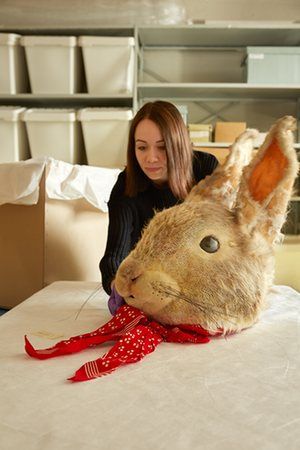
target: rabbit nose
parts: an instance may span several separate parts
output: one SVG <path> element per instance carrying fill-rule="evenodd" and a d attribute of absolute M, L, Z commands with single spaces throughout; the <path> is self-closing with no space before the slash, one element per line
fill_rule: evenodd
<path fill-rule="evenodd" d="M 118 276 L 120 276 L 124 282 L 126 282 L 129 284 L 134 283 L 139 278 L 142 273 L 142 269 L 133 261 L 132 262 L 128 261 L 129 262 L 124 262 L 119 268 L 118 272 Z"/>
<path fill-rule="evenodd" d="M 142 273 L 142 268 L 133 260 L 127 260 L 129 261 L 124 260 L 120 266 L 117 272 L 115 280 L 116 288 L 120 295 L 124 297 L 133 295 L 132 289 L 138 279 Z"/>

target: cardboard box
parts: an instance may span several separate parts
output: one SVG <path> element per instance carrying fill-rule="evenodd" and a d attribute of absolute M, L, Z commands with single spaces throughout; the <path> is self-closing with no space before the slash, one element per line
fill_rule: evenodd
<path fill-rule="evenodd" d="M 10 308 L 24 300 L 35 292 L 44 287 L 44 252 L 45 208 L 45 178 L 43 177 L 40 186 L 40 194 L 38 204 L 28 206 L 9 204 L 0 205 L 0 246 L 1 250 L 0 257 L 0 307 Z"/>
<path fill-rule="evenodd" d="M 210 142 L 212 139 L 212 132 L 213 128 L 211 124 L 189 124 L 188 127 L 190 139 L 192 143 L 193 146 L 197 146 L 202 143 L 205 142 Z"/>
<path fill-rule="evenodd" d="M 102 212 L 83 199 L 75 200 L 52 200 L 45 197 L 45 177 L 43 176 L 40 185 L 40 194 L 38 204 L 29 206 L 6 204 L 0 206 L 0 271 L 1 275 L 0 294 L 0 307 L 10 308 L 18 304 L 45 286 L 55 281 L 62 280 L 95 281 L 101 282 L 101 277 L 98 266 L 105 249 L 106 243 L 108 220 L 108 214 Z"/>
<path fill-rule="evenodd" d="M 220 142 L 233 143 L 236 138 L 242 133 L 245 131 L 246 127 L 246 123 L 244 122 L 216 122 L 215 129 L 214 141 L 216 142 Z"/>
<path fill-rule="evenodd" d="M 250 83 L 277 84 L 300 84 L 300 74 L 299 70 L 300 60 L 300 50 L 299 46 L 281 46 L 279 47 L 272 46 L 268 47 L 246 47 L 247 54 L 243 62 L 243 77 L 245 82 Z"/>

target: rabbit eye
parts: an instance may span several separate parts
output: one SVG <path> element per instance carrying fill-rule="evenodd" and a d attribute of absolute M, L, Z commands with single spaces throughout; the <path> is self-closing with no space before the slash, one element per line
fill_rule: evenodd
<path fill-rule="evenodd" d="M 200 243 L 200 247 L 206 252 L 209 253 L 213 253 L 217 252 L 220 246 L 219 242 L 215 237 L 211 236 L 206 236 L 206 237 L 202 239 Z"/>

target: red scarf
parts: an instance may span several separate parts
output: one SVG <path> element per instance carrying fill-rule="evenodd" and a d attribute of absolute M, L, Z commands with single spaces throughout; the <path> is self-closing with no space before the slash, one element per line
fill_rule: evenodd
<path fill-rule="evenodd" d="M 25 350 L 29 356 L 39 359 L 46 359 L 54 357 L 78 352 L 88 347 L 100 344 L 107 341 L 119 341 L 104 355 L 98 359 L 86 363 L 68 380 L 75 381 L 84 381 L 106 375 L 112 372 L 120 366 L 139 361 L 146 355 L 154 351 L 158 344 L 163 341 L 167 342 L 186 343 L 207 343 L 210 341 L 209 336 L 222 334 L 222 330 L 215 333 L 210 333 L 199 325 L 180 325 L 176 326 L 162 325 L 157 322 L 148 319 L 143 312 L 134 307 L 126 305 L 120 307 L 117 313 L 109 322 L 92 332 L 70 338 L 70 339 L 59 342 L 54 346 L 46 349 L 35 350 L 25 335 Z"/>

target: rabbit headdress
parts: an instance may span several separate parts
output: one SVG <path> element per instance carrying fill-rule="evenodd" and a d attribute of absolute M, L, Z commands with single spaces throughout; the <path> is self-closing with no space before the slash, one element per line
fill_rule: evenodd
<path fill-rule="evenodd" d="M 209 341 L 209 336 L 235 332 L 252 325 L 265 305 L 267 292 L 273 279 L 274 267 L 273 247 L 280 235 L 298 167 L 292 132 L 295 127 L 295 119 L 287 116 L 278 121 L 271 129 L 263 145 L 249 164 L 253 151 L 254 130 L 248 130 L 236 140 L 224 165 L 219 167 L 212 175 L 194 187 L 183 203 L 156 214 L 144 231 L 141 240 L 120 266 L 116 276 L 115 285 L 120 295 L 124 297 L 127 305 L 121 307 L 111 321 L 90 333 L 73 337 L 48 349 L 36 350 L 26 338 L 25 343 L 26 352 L 32 357 L 43 359 L 79 351 L 87 347 L 111 340 L 118 341 L 104 356 L 84 364 L 70 380 L 82 381 L 108 374 L 122 365 L 138 361 L 153 350 L 161 341 L 204 343 Z"/>
<path fill-rule="evenodd" d="M 269 132 L 259 151 L 253 157 L 253 140 L 258 133 L 254 130 L 247 130 L 236 140 L 224 165 L 217 168 L 215 172 L 193 188 L 183 203 L 156 214 L 144 231 L 141 239 L 135 248 L 119 267 L 115 281 L 116 289 L 129 305 L 135 306 L 154 319 L 165 324 L 198 324 L 207 330 L 213 331 L 221 329 L 225 332 L 238 331 L 253 324 L 264 306 L 267 292 L 273 280 L 274 268 L 273 248 L 280 235 L 280 230 L 285 220 L 288 202 L 290 198 L 298 168 L 297 156 L 293 146 L 293 133 L 296 123 L 294 117 L 286 116 L 276 122 Z"/>

